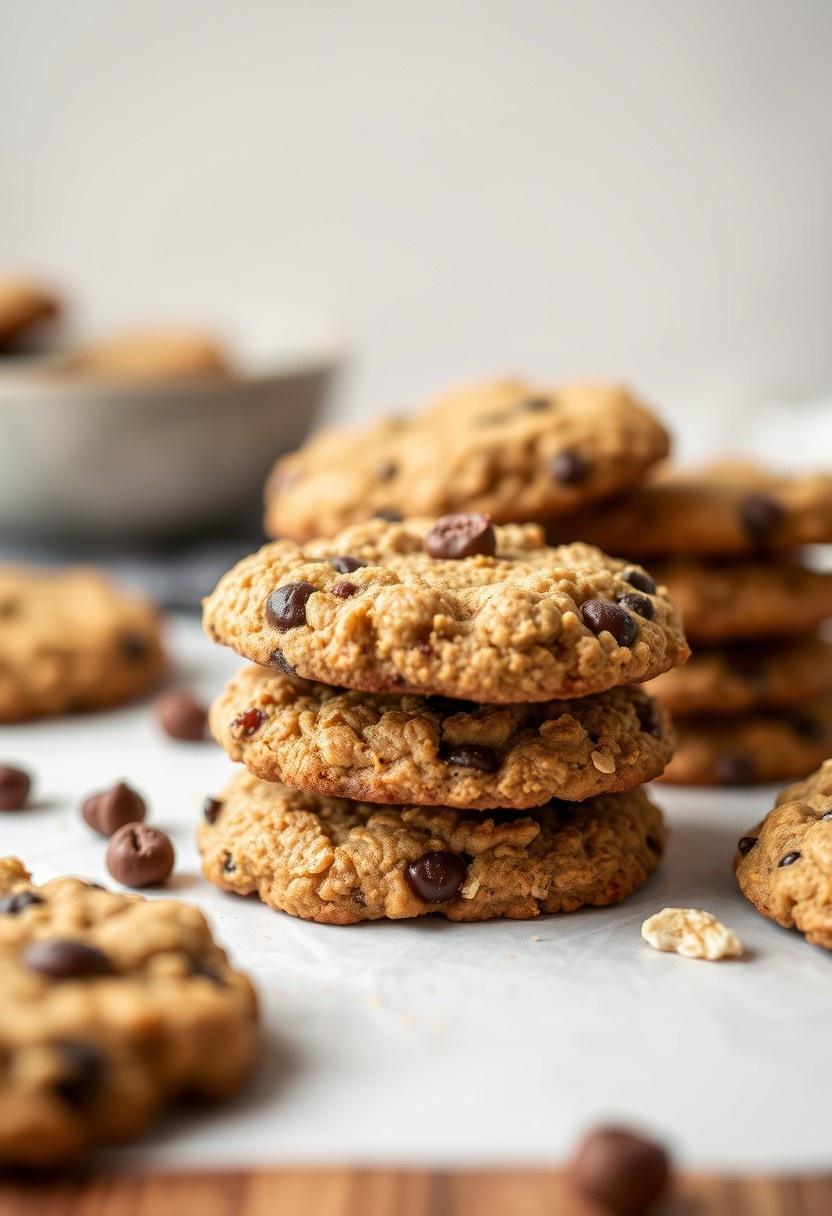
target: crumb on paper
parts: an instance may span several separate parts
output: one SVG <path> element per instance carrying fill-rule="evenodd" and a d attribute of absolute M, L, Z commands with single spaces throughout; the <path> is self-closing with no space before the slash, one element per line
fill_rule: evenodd
<path fill-rule="evenodd" d="M 532 935 L 530 939 L 531 942 L 540 942 L 543 940 L 542 936 L 538 935 Z"/>
<path fill-rule="evenodd" d="M 685 957 L 715 961 L 723 958 L 740 957 L 743 952 L 743 946 L 737 935 L 710 913 L 703 910 L 667 907 L 645 920 L 641 928 L 642 938 L 658 951 L 673 952 Z"/>

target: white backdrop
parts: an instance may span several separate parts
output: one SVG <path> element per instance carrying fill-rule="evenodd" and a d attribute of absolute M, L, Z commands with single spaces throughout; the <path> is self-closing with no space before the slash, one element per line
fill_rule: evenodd
<path fill-rule="evenodd" d="M 753 419 L 759 403 L 820 395 L 832 389 L 832 140 L 831 5 L 821 0 L 450 0 L 236 0 L 234 4 L 192 0 L 0 0 L 0 264 L 36 264 L 78 290 L 98 321 L 246 297 L 307 302 L 347 324 L 356 354 L 340 407 L 353 414 L 403 404 L 453 379 L 516 367 L 550 375 L 610 373 L 631 379 L 698 438 L 696 422 L 709 419 L 718 438 L 729 416 Z"/>

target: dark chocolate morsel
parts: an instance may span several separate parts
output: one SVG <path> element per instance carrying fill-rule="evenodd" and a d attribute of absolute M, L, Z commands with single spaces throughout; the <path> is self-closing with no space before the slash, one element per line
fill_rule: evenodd
<path fill-rule="evenodd" d="M 632 615 L 619 605 L 603 599 L 597 598 L 586 601 L 580 608 L 580 615 L 585 625 L 597 636 L 603 632 L 609 632 L 620 646 L 631 646 L 638 635 L 638 624 Z"/>
<path fill-rule="evenodd" d="M 307 603 L 316 588 L 306 581 L 277 587 L 268 597 L 266 603 L 266 616 L 269 623 L 282 632 L 305 625 Z"/>
<path fill-rule="evenodd" d="M 457 895 L 464 881 L 467 871 L 466 860 L 458 854 L 448 851 L 441 850 L 430 852 L 409 863 L 404 871 L 410 887 L 418 897 L 428 903 L 440 903 L 452 901 Z"/>
<path fill-rule="evenodd" d="M 455 560 L 477 555 L 493 556 L 496 551 L 496 535 L 489 516 L 483 513 L 449 515 L 441 517 L 425 536 L 423 544 L 427 554 L 433 558 L 449 560 Z"/>

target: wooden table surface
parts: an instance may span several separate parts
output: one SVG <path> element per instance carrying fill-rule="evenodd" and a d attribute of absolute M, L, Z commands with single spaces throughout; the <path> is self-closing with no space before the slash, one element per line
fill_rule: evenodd
<path fill-rule="evenodd" d="M 0 1181 L 0 1216 L 296 1216 L 448 1216 L 602 1216 L 598 1209 L 578 1199 L 558 1172 L 539 1170 L 461 1171 L 327 1170 L 279 1170 L 157 1176 L 94 1175 L 63 1182 Z M 832 1174 L 823 1177 L 775 1178 L 751 1177 L 739 1178 L 693 1175 L 676 1178 L 672 1193 L 656 1210 L 656 1216 L 827 1216 L 832 1212 Z"/>

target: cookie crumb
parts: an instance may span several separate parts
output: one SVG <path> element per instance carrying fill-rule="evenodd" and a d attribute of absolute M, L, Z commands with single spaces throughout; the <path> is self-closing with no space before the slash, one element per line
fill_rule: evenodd
<path fill-rule="evenodd" d="M 666 952 L 673 952 L 688 958 L 698 958 L 713 961 L 730 957 L 741 957 L 744 948 L 738 936 L 710 913 L 703 910 L 667 907 L 644 921 L 641 931 L 643 939 L 655 949 Z"/>

